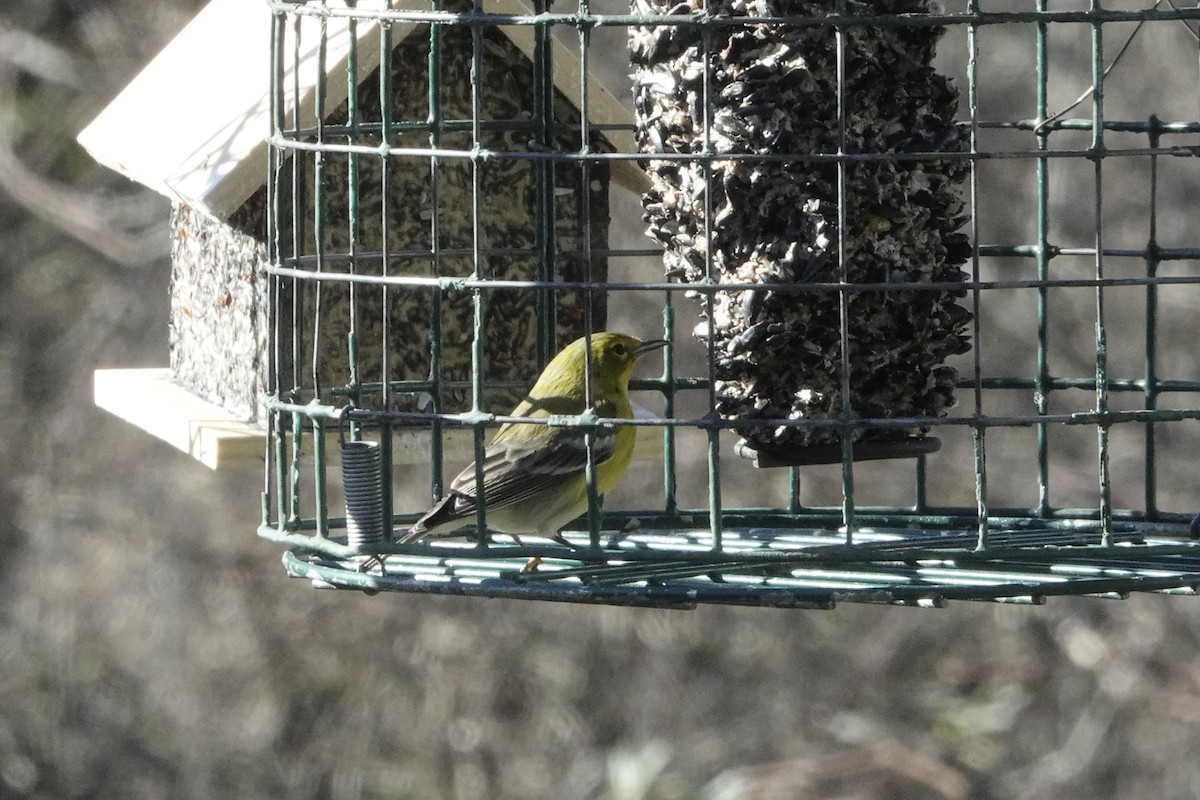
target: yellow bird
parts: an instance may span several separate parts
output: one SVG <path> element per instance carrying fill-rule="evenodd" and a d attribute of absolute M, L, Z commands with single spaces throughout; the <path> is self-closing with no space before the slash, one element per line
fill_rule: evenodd
<path fill-rule="evenodd" d="M 587 455 L 583 428 L 509 422 L 502 426 L 484 450 L 482 476 L 487 528 L 514 536 L 520 543 L 519 534 L 537 534 L 558 538 L 558 529 L 588 510 Z M 590 356 L 592 397 L 596 414 L 601 418 L 633 419 L 627 388 L 638 358 L 667 344 L 664 340 L 645 341 L 621 333 L 601 332 L 591 336 Z M 585 376 L 589 357 L 585 338 L 579 338 L 560 351 L 546 367 L 525 399 L 509 415 L 543 420 L 553 415 L 581 415 L 585 410 Z M 476 463 L 472 463 L 455 478 L 446 497 L 421 517 L 397 542 L 404 543 L 451 535 L 475 521 L 479 494 L 476 484 Z M 628 424 L 593 429 L 591 438 L 597 493 L 602 496 L 614 488 L 631 462 L 637 430 Z"/>

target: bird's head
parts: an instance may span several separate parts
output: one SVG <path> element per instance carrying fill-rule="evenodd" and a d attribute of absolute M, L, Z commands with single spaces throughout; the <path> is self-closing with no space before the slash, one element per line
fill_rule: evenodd
<path fill-rule="evenodd" d="M 665 340 L 642 340 L 630 335 L 612 332 L 599 332 L 590 336 L 590 363 L 593 385 L 593 397 L 606 397 L 615 393 L 624 395 L 634 368 L 640 357 L 667 344 Z M 587 338 L 579 338 L 563 349 L 551 362 L 543 373 L 534 392 L 535 396 L 556 395 L 582 398 L 584 391 L 585 372 L 588 367 Z"/>
<path fill-rule="evenodd" d="M 667 344 L 666 340 L 641 340 L 636 337 L 625 334 L 610 332 L 601 332 L 591 337 L 591 366 L 593 377 L 599 387 L 626 390 L 634 368 L 640 357 Z"/>

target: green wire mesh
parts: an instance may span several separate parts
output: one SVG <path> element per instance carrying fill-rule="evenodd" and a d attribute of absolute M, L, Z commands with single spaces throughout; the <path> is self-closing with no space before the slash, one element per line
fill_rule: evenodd
<path fill-rule="evenodd" d="M 951 599 L 1036 603 L 1059 593 L 1121 598 L 1133 590 L 1191 594 L 1200 580 L 1192 454 L 1200 443 L 1200 382 L 1190 345 L 1200 287 L 1200 247 L 1192 233 L 1189 174 L 1200 147 L 1200 123 L 1174 117 L 1196 103 L 1195 8 L 1102 9 L 1097 3 L 985 11 L 976 0 L 942 12 L 918 2 L 866 6 L 840 1 L 818 15 L 800 0 L 740 16 L 685 2 L 659 12 L 581 1 L 569 6 L 434 2 L 276 3 L 269 204 L 272 298 L 271 424 L 260 535 L 284 545 L 287 572 L 326 587 L 678 607 L 707 602 L 823 609 L 842 601 L 938 606 Z M 610 178 L 648 157 L 631 145 L 633 122 L 596 118 L 592 103 L 602 81 L 630 108 L 626 43 L 636 30 L 696 30 L 710 71 L 721 65 L 717 34 L 756 25 L 827 32 L 841 81 L 857 30 L 944 31 L 947 70 L 961 92 L 957 124 L 964 147 L 908 152 L 759 153 L 751 161 L 829 164 L 841 189 L 837 228 L 845 231 L 846 182 L 857 164 L 906 161 L 967 165 L 965 233 L 973 246 L 961 280 L 904 284 L 903 290 L 954 292 L 969 315 L 970 351 L 951 356 L 957 406 L 943 414 L 863 416 L 845 390 L 832 417 L 744 419 L 717 414 L 720 350 L 703 326 L 716 322 L 719 298 L 756 287 L 718 281 L 711 252 L 697 260 L 698 281 L 663 272 L 663 249 L 626 233 Z M 669 341 L 659 374 L 634 379 L 635 399 L 655 416 L 634 421 L 643 439 L 662 443 L 626 480 L 640 489 L 596 504 L 564 533 L 573 546 L 483 534 L 399 547 L 389 540 L 446 491 L 446 480 L 475 455 L 549 358 L 573 336 L 607 327 Z M 835 445 L 822 465 L 755 469 L 734 445 L 749 427 L 833 430 Z M 1111 63 L 1124 44 L 1178 35 L 1193 52 L 1156 97 L 1125 88 L 1138 63 Z M 901 291 L 887 282 L 849 281 L 843 252 L 840 273 L 772 289 L 826 294 L 840 303 L 841 382 L 852 391 L 848 320 L 856 296 Z M 366 529 L 340 476 L 345 442 L 378 441 L 378 469 L 365 479 L 371 499 Z M 852 440 L 866 431 L 921 434 L 907 457 L 869 463 Z M 705 143 L 720 131 L 709 115 L 715 79 L 705 72 L 693 121 Z M 316 73 L 315 110 L 299 114 L 302 64 Z M 704 149 L 675 158 L 710 176 L 719 156 Z M 716 241 L 712 189 L 699 195 L 704 236 Z M 837 124 L 843 138 L 856 119 L 839 81 Z M 414 435 L 424 444 L 414 466 L 395 452 Z M 332 54 L 338 31 L 349 31 L 344 64 Z M 340 106 L 325 99 L 334 80 L 348 87 Z M 606 422 L 574 417 L 552 422 L 588 429 Z M 1096 88 L 1068 113 L 1056 113 L 1090 84 Z M 469 452 L 453 451 L 452 435 L 467 430 Z M 1115 117 L 1113 107 L 1145 110 L 1139 119 Z M 364 573 L 368 555 L 389 557 Z M 1057 85 L 1076 86 L 1063 103 Z M 520 184 L 518 201 L 500 192 Z"/>

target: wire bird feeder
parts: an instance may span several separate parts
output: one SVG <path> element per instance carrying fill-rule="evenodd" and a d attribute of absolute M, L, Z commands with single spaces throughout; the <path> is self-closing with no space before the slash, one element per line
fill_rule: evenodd
<path fill-rule="evenodd" d="M 948 12 L 930 0 L 635 0 L 631 7 L 390 2 L 274 2 L 272 120 L 266 205 L 271 322 L 267 477 L 261 535 L 284 545 L 287 572 L 326 587 L 689 608 L 701 602 L 828 609 L 840 601 L 937 606 L 952 598 L 1037 604 L 1053 594 L 1122 597 L 1135 590 L 1193 595 L 1200 579 L 1193 455 L 1200 442 L 1200 380 L 1189 348 L 1200 291 L 1200 258 L 1186 173 L 1200 149 L 1200 126 L 1168 103 L 1184 91 L 1151 95 L 1111 61 L 1123 41 L 1183 40 L 1200 9 L 1067 10 L 982 11 L 975 0 Z M 391 541 L 447 490 L 446 479 L 470 462 L 550 357 L 576 335 L 608 327 L 668 341 L 659 375 L 634 380 L 642 477 L 637 508 L 595 504 L 556 541 L 479 533 L 401 546 Z M 317 104 L 306 114 L 291 82 L 303 52 L 324 53 L 328 35 L 345 27 L 379 34 L 370 47 L 350 45 L 343 66 L 318 69 Z M 627 226 L 609 204 L 608 175 L 632 171 L 650 241 L 622 237 Z M 630 76 L 624 94 L 635 113 L 621 123 L 597 120 L 603 70 Z M 1104 87 L 1058 115 L 1056 84 Z M 340 105 L 320 103 L 324 82 L 362 87 Z M 616 422 L 585 416 L 545 421 L 586 431 Z M 520 52 L 504 43 L 514 32 L 533 44 Z"/>

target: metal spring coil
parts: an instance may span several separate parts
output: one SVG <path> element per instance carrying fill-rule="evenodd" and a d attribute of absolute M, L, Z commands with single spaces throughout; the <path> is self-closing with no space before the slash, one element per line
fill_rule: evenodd
<path fill-rule="evenodd" d="M 347 538 L 350 545 L 362 547 L 384 542 L 383 507 L 383 489 L 381 481 L 381 452 L 378 442 L 356 441 L 342 443 L 342 473 L 345 493 Z"/>

